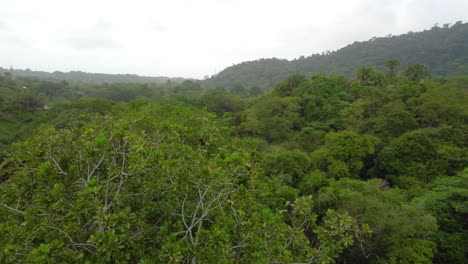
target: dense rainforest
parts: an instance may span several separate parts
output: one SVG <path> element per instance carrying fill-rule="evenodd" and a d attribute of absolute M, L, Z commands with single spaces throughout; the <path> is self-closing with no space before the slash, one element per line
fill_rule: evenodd
<path fill-rule="evenodd" d="M 189 79 L 180 78 L 158 77 L 141 76 L 133 74 L 115 74 L 93 73 L 78 71 L 64 72 L 56 71 L 51 73 L 42 71 L 34 71 L 30 69 L 14 69 L 12 68 L 8 69 L 0 67 L 0 74 L 9 73 L 19 77 L 23 77 L 39 79 L 49 81 L 65 81 L 74 84 L 76 83 L 81 84 L 99 84 L 106 83 L 110 84 L 119 83 L 139 83 L 143 84 L 154 83 L 166 83 L 168 82 L 179 83 Z"/>
<path fill-rule="evenodd" d="M 0 263 L 466 263 L 468 235 L 468 75 L 454 74 L 444 77 L 432 77 L 424 64 L 412 64 L 402 67 L 396 58 L 385 61 L 386 70 L 379 71 L 369 66 L 356 67 L 354 77 L 348 78 L 333 74 L 292 74 L 277 84 L 271 92 L 264 93 L 257 89 L 209 89 L 197 82 L 139 84 L 135 83 L 74 84 L 65 81 L 57 82 L 21 77 L 8 72 L 0 77 Z M 466 25 L 453 25 L 449 30 Z"/>
<path fill-rule="evenodd" d="M 385 69 L 384 64 L 390 58 L 398 59 L 402 66 L 419 63 L 425 64 L 431 74 L 446 76 L 460 71 L 459 65 L 468 65 L 468 23 L 458 22 L 454 24 L 435 25 L 432 29 L 419 32 L 409 32 L 400 36 L 390 35 L 383 37 L 374 37 L 367 41 L 354 43 L 335 51 L 327 51 L 320 54 L 313 54 L 309 56 L 303 56 L 290 61 L 283 59 L 271 58 L 245 62 L 229 67 L 207 80 L 207 85 L 234 88 L 240 87 L 249 88 L 255 87 L 267 90 L 294 73 L 301 73 L 307 76 L 320 73 L 328 75 L 333 73 L 351 78 L 358 67 L 363 66 L 372 66 L 381 71 Z"/>

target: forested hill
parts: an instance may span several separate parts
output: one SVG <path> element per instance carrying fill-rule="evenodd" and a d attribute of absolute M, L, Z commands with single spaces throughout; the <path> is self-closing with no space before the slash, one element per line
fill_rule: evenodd
<path fill-rule="evenodd" d="M 292 73 L 301 73 L 307 75 L 318 73 L 334 73 L 351 77 L 359 66 L 366 65 L 372 65 L 377 69 L 382 70 L 387 59 L 394 58 L 399 60 L 403 67 L 409 64 L 420 63 L 425 64 L 432 75 L 448 75 L 455 72 L 459 69 L 459 65 L 468 64 L 468 23 L 458 22 L 452 25 L 446 24 L 441 27 L 435 25 L 432 29 L 421 32 L 411 32 L 397 36 L 389 35 L 385 37 L 375 37 L 365 42 L 356 42 L 336 51 L 319 54 L 314 54 L 308 57 L 301 57 L 291 61 L 275 58 L 244 62 L 227 68 L 205 82 L 209 85 L 227 87 L 258 87 L 264 89 L 271 89 L 278 83 Z"/>
<path fill-rule="evenodd" d="M 168 81 L 173 82 L 182 82 L 187 79 L 181 78 L 157 77 L 140 76 L 135 74 L 115 74 L 93 73 L 78 71 L 63 72 L 57 71 L 53 72 L 35 71 L 28 69 L 24 70 L 18 69 L 7 69 L 0 67 L 0 74 L 2 75 L 6 72 L 10 72 L 15 76 L 32 78 L 50 81 L 66 81 L 72 83 L 96 84 L 109 83 L 167 83 Z"/>

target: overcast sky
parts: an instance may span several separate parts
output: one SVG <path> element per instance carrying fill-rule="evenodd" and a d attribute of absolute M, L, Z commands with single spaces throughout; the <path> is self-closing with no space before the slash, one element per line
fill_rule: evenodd
<path fill-rule="evenodd" d="M 231 65 L 250 60 L 273 57 L 291 59 L 328 50 L 335 50 L 354 42 L 367 40 L 375 36 L 395 35 L 413 31 L 429 29 L 436 23 L 442 24 L 468 20 L 468 0 L 290 0 L 286 1 L 266 0 L 134 0 L 130 1 L 106 0 L 0 0 L 0 66 L 45 71 L 65 71 L 76 70 L 106 73 L 134 73 L 139 75 L 201 78 L 206 75 L 211 75 Z"/>

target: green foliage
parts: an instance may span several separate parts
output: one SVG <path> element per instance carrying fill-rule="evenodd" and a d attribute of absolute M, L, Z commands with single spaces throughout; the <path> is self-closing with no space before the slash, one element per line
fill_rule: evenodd
<path fill-rule="evenodd" d="M 384 66 L 387 68 L 388 68 L 388 75 L 391 77 L 395 77 L 398 73 L 398 67 L 400 66 L 400 62 L 396 59 L 390 59 L 386 61 Z"/>
<path fill-rule="evenodd" d="M 347 257 L 356 263 L 374 260 L 384 257 L 391 260 L 398 259 L 402 262 L 407 263 L 415 259 L 430 261 L 435 251 L 434 249 L 435 243 L 424 238 L 427 233 L 434 232 L 437 228 L 435 219 L 418 206 L 405 201 L 405 195 L 397 189 L 384 191 L 379 188 L 380 179 L 366 182 L 349 179 L 341 179 L 337 181 L 330 181 L 329 185 L 319 191 L 318 203 L 321 208 L 333 207 L 347 212 L 359 222 L 368 224 L 373 236 L 365 241 L 360 241 L 360 246 L 353 247 L 348 252 Z"/>
<path fill-rule="evenodd" d="M 457 140 L 458 131 L 447 127 L 434 129 L 425 129 L 417 130 L 406 133 L 389 143 L 381 152 L 378 157 L 379 166 L 388 174 L 388 178 L 392 180 L 396 184 L 403 187 L 410 187 L 413 179 L 423 183 L 428 183 L 438 176 L 443 175 L 450 175 L 467 165 L 465 150 Z"/>
<path fill-rule="evenodd" d="M 34 110 L 34 109 L 42 107 L 43 104 L 42 104 L 37 96 L 36 96 L 26 88 L 18 94 L 16 100 L 16 104 L 21 108 L 25 110 Z"/>
<path fill-rule="evenodd" d="M 320 250 L 310 246 L 306 234 L 290 225 L 280 214 L 260 202 L 263 196 L 273 193 L 260 173 L 253 155 L 256 151 L 243 143 L 238 147 L 225 136 L 226 131 L 214 123 L 214 116 L 203 111 L 171 105 L 150 106 L 130 104 L 115 110 L 114 115 L 96 116 L 80 128 L 56 129 L 50 126 L 41 126 L 31 138 L 13 145 L 9 156 L 3 163 L 0 178 L 5 179 L 0 186 L 0 243 L 3 249 L 0 258 L 1 262 L 86 262 L 101 263 L 156 259 L 161 262 L 217 262 L 222 255 L 225 262 L 303 261 L 311 256 L 330 261 L 346 248 L 352 245 L 355 224 L 352 218 L 329 213 L 323 223 L 316 223 L 311 217 L 311 226 L 317 225 L 317 235 L 328 239 L 316 245 Z M 204 147 L 199 145 L 198 138 L 206 140 Z M 308 158 L 303 152 L 295 155 Z M 255 193 L 258 188 L 263 190 L 261 194 Z"/>
<path fill-rule="evenodd" d="M 414 64 L 412 65 L 408 65 L 408 66 L 404 72 L 404 76 L 409 80 L 418 82 L 425 78 L 425 77 L 429 76 L 429 74 L 425 65 L 419 64 Z"/>
<path fill-rule="evenodd" d="M 335 51 L 316 54 L 306 57 L 302 56 L 291 61 L 272 58 L 267 58 L 241 63 L 227 68 L 211 78 L 205 81 L 207 86 L 220 87 L 233 87 L 238 84 L 247 87 L 259 87 L 265 90 L 271 90 L 279 83 L 288 78 L 289 75 L 298 73 L 307 76 L 320 73 L 325 74 L 337 74 L 352 77 L 358 68 L 364 65 L 373 65 L 378 70 L 389 68 L 389 77 L 396 73 L 395 60 L 399 61 L 402 67 L 418 63 L 424 64 L 432 75 L 441 75 L 446 76 L 460 71 L 459 65 L 466 65 L 468 61 L 468 24 L 459 21 L 448 27 L 436 27 L 420 32 L 410 32 L 397 36 L 391 35 L 384 37 L 374 37 L 367 41 L 355 42 Z M 410 74 L 411 78 L 421 76 Z"/>
<path fill-rule="evenodd" d="M 223 114 L 231 112 L 236 112 L 240 111 L 243 107 L 243 102 L 240 97 L 233 95 L 227 94 L 227 92 L 222 90 L 216 90 L 205 93 L 200 99 L 201 103 L 208 111 L 215 113 L 219 116 L 223 116 Z"/>
<path fill-rule="evenodd" d="M 263 165 L 266 175 L 273 177 L 283 184 L 291 185 L 296 186 L 302 177 L 307 174 L 310 166 L 310 160 L 309 156 L 305 153 L 298 150 L 292 151 L 278 151 L 270 153 L 267 153 L 264 157 Z"/>
<path fill-rule="evenodd" d="M 359 178 L 360 172 L 364 168 L 363 160 L 369 155 L 375 154 L 375 150 L 379 140 L 369 135 L 359 135 L 352 132 L 342 131 L 344 132 L 332 133 L 327 134 L 325 145 L 312 153 L 312 162 L 315 168 L 319 169 L 325 172 L 328 177 L 337 178 L 349 177 L 350 178 Z"/>
<path fill-rule="evenodd" d="M 351 80 L 335 75 L 292 75 L 279 84 L 272 93 L 250 98 L 259 92 L 259 87 L 237 84 L 231 89 L 207 89 L 195 81 L 159 84 L 82 84 L 25 79 L 9 74 L 0 77 L 0 142 L 3 150 L 0 154 L 0 263 L 342 263 L 466 263 L 467 165 L 468 119 L 465 76 L 416 79 L 397 74 L 395 60 L 387 64 L 389 72 L 385 74 L 370 66 L 359 69 L 360 81 Z M 39 109 L 46 103 L 50 109 Z M 278 69 L 286 62 L 278 61 Z"/>
<path fill-rule="evenodd" d="M 62 80 L 73 83 L 91 83 L 95 84 L 110 83 L 163 83 L 171 82 L 178 83 L 185 81 L 183 78 L 154 77 L 139 76 L 132 74 L 113 74 L 91 73 L 83 72 L 79 71 L 63 72 L 56 71 L 51 73 L 39 71 L 33 71 L 29 69 L 24 70 L 0 68 L 0 74 L 3 73 L 23 77 L 34 79 L 40 79 L 50 81 Z"/>
<path fill-rule="evenodd" d="M 468 233 L 466 229 L 466 215 L 468 211 L 468 179 L 468 172 L 466 168 L 456 176 L 438 178 L 430 185 L 429 190 L 420 197 L 415 198 L 414 202 L 422 205 L 438 219 L 439 230 L 432 235 L 433 239 L 438 244 L 437 252 L 434 257 L 434 261 L 438 263 L 463 263 L 466 258 L 467 251 L 465 243 L 468 239 Z"/>
<path fill-rule="evenodd" d="M 294 90 L 298 88 L 301 84 L 303 84 L 306 80 L 305 76 L 300 74 L 293 74 L 288 77 L 288 79 L 282 82 L 277 85 L 274 92 L 278 95 L 278 96 L 283 97 L 291 96 L 294 92 Z"/>
<path fill-rule="evenodd" d="M 362 84 L 367 84 L 371 79 L 374 72 L 375 71 L 371 68 L 373 67 L 367 67 L 363 66 L 358 69 L 356 73 L 356 77 L 360 82 Z"/>
<path fill-rule="evenodd" d="M 412 113 L 408 111 L 402 101 L 397 100 L 386 104 L 381 107 L 376 113 L 376 117 L 370 120 L 374 133 L 379 135 L 384 138 L 394 138 L 399 136 L 406 132 L 417 128 L 418 124 Z"/>
<path fill-rule="evenodd" d="M 241 135 L 260 136 L 271 142 L 276 142 L 286 140 L 293 132 L 301 127 L 300 110 L 300 106 L 297 98 L 291 97 L 284 98 L 269 96 L 259 97 L 255 108 L 247 109 L 241 116 L 241 122 L 239 126 L 239 131 Z"/>

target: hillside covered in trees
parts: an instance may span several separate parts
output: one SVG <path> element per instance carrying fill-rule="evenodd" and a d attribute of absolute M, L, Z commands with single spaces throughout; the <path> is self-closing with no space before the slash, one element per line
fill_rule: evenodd
<path fill-rule="evenodd" d="M 349 77 L 353 76 L 355 69 L 361 66 L 372 66 L 383 71 L 385 62 L 390 58 L 398 59 L 403 66 L 418 63 L 425 64 L 432 75 L 439 75 L 446 76 L 460 71 L 459 66 L 468 64 L 468 23 L 458 22 L 452 25 L 435 26 L 429 30 L 421 32 L 411 32 L 398 36 L 390 35 L 383 37 L 375 37 L 365 42 L 356 42 L 336 51 L 327 51 L 322 53 L 296 59 L 291 61 L 274 58 L 244 62 L 227 68 L 207 81 L 207 85 L 234 88 L 251 88 L 255 87 L 270 91 L 276 84 L 294 73 L 300 73 L 308 75 L 320 73 L 327 74 L 333 73 Z"/>
<path fill-rule="evenodd" d="M 153 83 L 182 82 L 186 79 L 182 78 L 156 77 L 141 76 L 133 74 L 115 74 L 93 73 L 78 71 L 63 72 L 57 71 L 51 73 L 42 71 L 35 71 L 28 69 L 23 70 L 19 69 L 7 69 L 0 67 L 0 74 L 8 73 L 15 75 L 15 76 L 48 81 L 64 81 L 75 84 L 77 83 L 90 84 L 101 84 L 106 83 L 110 84 L 117 83 Z"/>
<path fill-rule="evenodd" d="M 468 254 L 468 75 L 454 74 L 444 77 L 431 77 L 423 64 L 400 65 L 398 59 L 384 61 L 386 68 L 382 72 L 366 65 L 355 68 L 352 77 L 320 74 L 306 75 L 296 73 L 280 81 L 271 92 L 263 94 L 254 89 L 213 89 L 191 81 L 175 84 L 74 84 L 25 78 L 9 73 L 0 77 L 0 251 L 0 263 L 466 263 Z M 432 31 L 453 31 L 466 25 L 457 25 Z"/>

